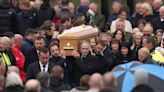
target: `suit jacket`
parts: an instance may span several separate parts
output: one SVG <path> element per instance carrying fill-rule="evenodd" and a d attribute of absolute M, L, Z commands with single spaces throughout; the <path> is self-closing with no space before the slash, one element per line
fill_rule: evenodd
<path fill-rule="evenodd" d="M 156 17 L 158 18 L 154 18 L 152 21 L 153 29 L 154 29 L 154 33 L 155 33 L 157 29 L 161 29 L 164 30 L 164 20 L 162 23 L 160 17 Z"/>
<path fill-rule="evenodd" d="M 70 80 L 72 71 L 72 66 L 70 62 L 67 60 L 60 57 L 53 57 L 51 58 L 50 59 L 51 66 L 52 64 L 53 66 L 56 65 L 60 65 L 64 70 L 64 83 L 70 84 L 69 83 L 71 82 L 71 78 Z"/>
<path fill-rule="evenodd" d="M 97 67 L 98 71 L 98 72 L 103 73 L 104 73 L 112 69 L 113 63 L 113 57 L 114 59 L 112 52 L 109 48 L 106 47 L 103 52 L 103 55 L 99 54 L 100 55 L 96 55 L 98 59 L 98 64 L 96 64 L 100 67 Z"/>
<path fill-rule="evenodd" d="M 93 55 L 89 54 L 84 58 L 80 57 L 78 59 L 77 57 L 75 61 L 77 66 L 79 70 L 78 71 L 80 76 L 84 75 L 85 74 L 92 74 L 96 72 L 97 64 L 96 66 L 97 62 L 97 57 Z"/>
<path fill-rule="evenodd" d="M 64 69 L 64 63 L 66 63 L 66 59 L 64 59 L 60 57 L 54 57 L 50 58 L 50 63 L 53 65 L 59 65 L 63 67 Z"/>
<path fill-rule="evenodd" d="M 26 80 L 32 79 L 36 79 L 37 74 L 41 71 L 39 62 L 35 62 L 31 64 L 30 64 L 28 68 L 26 76 Z M 49 62 L 48 69 L 49 74 L 50 73 L 52 66 Z"/>
<path fill-rule="evenodd" d="M 27 70 L 30 64 L 35 62 L 39 61 L 38 55 L 36 49 L 37 48 L 31 48 L 33 49 L 29 50 L 25 56 L 25 62 L 24 67 L 26 73 L 27 71 Z"/>

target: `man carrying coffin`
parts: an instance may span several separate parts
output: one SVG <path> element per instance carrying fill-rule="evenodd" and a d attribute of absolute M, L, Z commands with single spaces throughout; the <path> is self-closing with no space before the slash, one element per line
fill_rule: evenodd
<path fill-rule="evenodd" d="M 96 67 L 97 61 L 97 60 L 96 56 L 92 55 L 90 51 L 91 51 L 90 48 L 91 50 L 90 44 L 86 41 L 85 41 L 81 43 L 80 46 L 80 53 L 76 51 L 72 51 L 74 52 L 72 54 L 75 59 L 75 61 L 77 69 L 77 78 L 79 79 L 82 75 L 87 74 L 92 74 L 97 71 L 96 70 L 97 65 Z"/>

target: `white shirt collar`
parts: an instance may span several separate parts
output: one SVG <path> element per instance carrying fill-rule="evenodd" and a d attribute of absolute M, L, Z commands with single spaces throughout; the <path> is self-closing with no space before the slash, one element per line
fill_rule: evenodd
<path fill-rule="evenodd" d="M 161 20 L 162 23 L 164 20 L 163 18 L 159 19 Z"/>
<path fill-rule="evenodd" d="M 45 66 L 45 72 L 48 72 L 49 61 Z M 41 71 L 43 71 L 43 65 L 40 60 L 39 63 Z"/>

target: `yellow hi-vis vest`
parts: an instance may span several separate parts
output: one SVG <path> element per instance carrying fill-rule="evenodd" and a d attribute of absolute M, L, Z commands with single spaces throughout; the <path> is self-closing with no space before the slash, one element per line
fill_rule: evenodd
<path fill-rule="evenodd" d="M 3 52 L 0 53 L 0 54 L 2 58 L 2 59 L 8 66 L 11 65 L 10 59 L 9 58 L 7 54 Z"/>

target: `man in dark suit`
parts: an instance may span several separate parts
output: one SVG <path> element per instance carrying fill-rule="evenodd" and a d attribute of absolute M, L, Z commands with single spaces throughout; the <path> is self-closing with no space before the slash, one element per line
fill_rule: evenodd
<path fill-rule="evenodd" d="M 37 74 L 41 71 L 48 72 L 50 73 L 51 68 L 51 64 L 49 62 L 50 54 L 48 49 L 47 48 L 43 48 L 39 50 L 39 61 L 33 63 L 29 65 L 27 72 L 26 80 L 27 78 L 27 80 L 32 79 L 36 79 Z"/>
<path fill-rule="evenodd" d="M 85 41 L 81 43 L 80 48 L 80 55 L 79 52 L 75 51 L 72 53 L 72 54 L 75 59 L 75 61 L 77 69 L 77 79 L 79 82 L 80 77 L 85 74 L 92 74 L 96 72 L 97 65 L 95 64 L 97 64 L 97 60 L 96 56 L 93 55 L 89 52 L 91 51 L 90 48 L 91 50 L 90 44 L 86 41 Z"/>
<path fill-rule="evenodd" d="M 51 54 L 50 62 L 53 66 L 56 65 L 60 65 L 64 70 L 64 82 L 68 84 L 72 81 L 70 79 L 70 75 L 72 68 L 72 67 L 71 63 L 66 60 L 66 52 L 63 50 L 60 51 L 59 48 L 58 44 L 54 44 L 50 46 L 50 50 Z"/>
<path fill-rule="evenodd" d="M 31 63 L 39 61 L 38 55 L 39 51 L 39 49 L 45 47 L 46 43 L 44 39 L 45 38 L 41 36 L 37 36 L 34 42 L 35 47 L 34 47 L 30 50 L 29 50 L 25 56 L 25 61 L 24 68 L 26 72 L 28 68 Z"/>
<path fill-rule="evenodd" d="M 160 16 L 156 18 L 155 17 L 152 21 L 153 28 L 154 30 L 154 34 L 155 33 L 157 29 L 161 29 L 164 30 L 164 6 L 160 6 L 162 7 L 159 9 L 159 14 Z"/>
<path fill-rule="evenodd" d="M 94 51 L 98 59 L 97 65 L 100 67 L 97 67 L 97 70 L 98 72 L 103 74 L 104 73 L 112 69 L 113 63 L 113 58 L 112 51 L 101 41 L 99 41 L 98 43 L 97 41 Z"/>
<path fill-rule="evenodd" d="M 62 51 L 59 50 L 59 48 L 58 44 L 54 44 L 50 46 L 50 50 L 51 54 L 50 63 L 52 63 L 54 65 L 59 65 L 63 67 L 63 69 L 65 65 L 66 67 L 66 53 Z"/>

